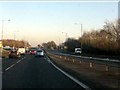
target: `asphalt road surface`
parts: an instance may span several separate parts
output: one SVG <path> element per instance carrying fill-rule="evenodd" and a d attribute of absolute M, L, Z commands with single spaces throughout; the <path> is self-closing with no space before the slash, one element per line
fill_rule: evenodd
<path fill-rule="evenodd" d="M 5 88 L 80 88 L 80 90 L 84 90 L 81 86 L 77 84 L 73 81 L 63 74 L 58 70 L 52 66 L 50 62 L 49 63 L 45 55 L 45 57 L 36 57 L 33 55 L 26 55 L 21 58 L 23 59 L 3 59 L 2 66 L 2 86 L 3 90 Z"/>

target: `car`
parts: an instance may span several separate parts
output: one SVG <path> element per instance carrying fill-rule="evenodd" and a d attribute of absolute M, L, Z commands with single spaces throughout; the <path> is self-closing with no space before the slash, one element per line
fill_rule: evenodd
<path fill-rule="evenodd" d="M 34 49 L 32 49 L 28 52 L 32 55 L 35 55 L 36 54 L 36 50 Z"/>
<path fill-rule="evenodd" d="M 81 54 L 81 48 L 75 48 L 75 54 Z"/>
<path fill-rule="evenodd" d="M 21 57 L 20 53 L 16 50 L 11 50 L 9 53 L 9 58 L 20 58 Z"/>
<path fill-rule="evenodd" d="M 38 49 L 36 52 L 35 56 L 38 57 L 38 56 L 41 57 L 39 56 L 44 57 L 44 51 L 42 49 Z"/>
<path fill-rule="evenodd" d="M 18 48 L 18 51 L 19 53 L 24 55 L 26 53 L 26 49 L 24 48 Z"/>

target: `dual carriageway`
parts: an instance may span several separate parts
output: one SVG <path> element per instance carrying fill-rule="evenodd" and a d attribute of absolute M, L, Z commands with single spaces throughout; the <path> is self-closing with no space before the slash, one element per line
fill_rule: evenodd
<path fill-rule="evenodd" d="M 60 53 L 50 52 L 50 51 L 46 53 L 44 57 L 36 57 L 33 55 L 31 55 L 27 54 L 21 57 L 23 58 L 19 59 L 12 59 L 6 58 L 8 59 L 2 59 L 2 86 L 3 90 L 5 88 L 79 88 L 82 90 L 88 90 L 98 88 L 107 88 L 106 86 L 102 85 L 99 86 L 94 84 L 95 83 L 89 84 L 92 82 L 87 82 L 90 80 L 84 82 L 82 79 L 76 77 L 76 75 L 74 75 L 68 72 L 63 68 L 57 64 L 57 66 L 52 59 L 57 60 L 55 57 L 56 57 L 56 54 L 60 59 L 64 58 L 63 60 L 68 57 L 72 58 L 72 62 L 74 57 L 75 62 L 79 60 L 81 60 L 86 62 L 90 61 L 89 62 L 101 64 L 105 64 L 106 66 L 118 68 L 118 74 L 120 74 L 119 71 L 119 60 L 109 59 L 107 59 L 92 57 L 79 56 L 73 55 Z M 116 87 L 114 88 L 118 88 L 120 87 Z M 117 80 L 115 81 L 117 82 Z M 117 83 L 115 84 L 117 85 Z M 110 88 L 109 86 L 108 88 Z M 90 66 L 90 63 L 89 64 Z M 105 69 L 106 71 L 106 68 Z"/>

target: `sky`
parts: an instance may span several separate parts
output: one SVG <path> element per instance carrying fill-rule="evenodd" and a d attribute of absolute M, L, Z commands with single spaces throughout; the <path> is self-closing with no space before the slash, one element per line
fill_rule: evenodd
<path fill-rule="evenodd" d="M 99 29 L 103 27 L 104 23 L 106 20 L 113 21 L 117 20 L 118 16 L 118 3 L 116 2 L 108 2 L 110 1 L 104 2 L 72 2 L 66 1 L 68 2 L 0 2 L 0 26 L 1 30 L 0 32 L 2 32 L 2 20 L 4 20 L 3 26 L 3 38 L 5 39 L 9 39 L 24 40 L 28 41 L 32 46 L 37 46 L 38 44 L 42 44 L 43 42 L 54 41 L 58 44 L 64 42 L 66 38 L 66 33 L 67 35 L 67 37 L 71 37 L 76 38 L 80 37 L 81 33 L 81 29 L 80 27 L 82 23 L 82 33 L 89 31 L 93 29 Z M 0 33 L 0 37 L 2 34 L 2 33 Z M 9 20 L 10 18 L 10 21 L 6 21 Z"/>

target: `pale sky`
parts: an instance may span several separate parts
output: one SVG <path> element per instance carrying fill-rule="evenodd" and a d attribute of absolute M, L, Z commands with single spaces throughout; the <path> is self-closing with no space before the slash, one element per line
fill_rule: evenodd
<path fill-rule="evenodd" d="M 80 24 L 84 25 L 83 26 L 83 32 L 88 31 L 89 31 L 92 29 L 98 29 L 103 27 L 105 20 L 114 21 L 118 18 L 118 3 L 116 2 L 91 2 L 71 2 L 67 1 L 69 2 L 0 2 L 0 33 L 2 30 L 2 24 L 1 20 L 6 20 L 10 19 L 11 20 L 10 22 L 6 21 L 4 21 L 4 25 L 3 29 L 4 33 L 3 32 L 4 38 L 5 39 L 13 39 L 15 33 L 15 38 L 16 40 L 20 40 L 23 39 L 28 41 L 32 46 L 36 46 L 41 43 L 53 40 L 58 44 L 58 43 L 62 43 L 65 39 L 66 38 L 65 36 L 66 32 L 68 36 L 71 37 L 78 38 L 80 35 L 81 34 L 80 29 Z M 0 35 L 2 35 L 1 32 Z M 64 32 L 63 34 L 61 33 Z"/>

